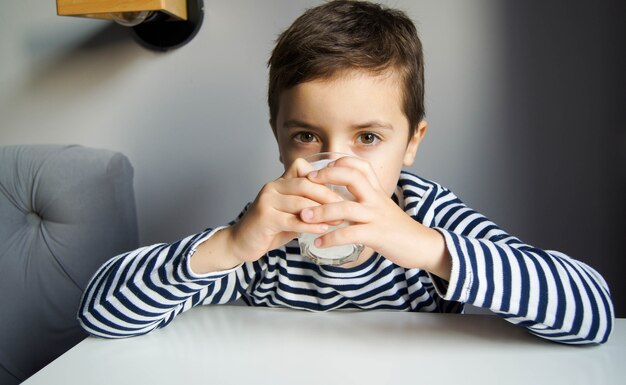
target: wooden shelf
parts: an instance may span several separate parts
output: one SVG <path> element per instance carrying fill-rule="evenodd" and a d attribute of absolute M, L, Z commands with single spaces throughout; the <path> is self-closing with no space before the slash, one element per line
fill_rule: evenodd
<path fill-rule="evenodd" d="M 73 16 L 110 19 L 109 14 L 119 12 L 159 11 L 166 13 L 179 20 L 187 20 L 187 4 L 186 0 L 57 0 L 57 14 L 61 16 Z"/>

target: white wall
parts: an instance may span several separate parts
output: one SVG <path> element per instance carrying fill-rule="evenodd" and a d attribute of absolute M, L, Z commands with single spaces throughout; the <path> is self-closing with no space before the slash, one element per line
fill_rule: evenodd
<path fill-rule="evenodd" d="M 290 0 L 258 1 L 205 1 L 205 21 L 198 35 L 188 45 L 167 53 L 150 52 L 135 43 L 126 29 L 104 21 L 56 16 L 55 1 L 22 0 L 3 3 L 0 7 L 0 144 L 72 143 L 118 150 L 128 155 L 135 168 L 135 187 L 142 244 L 170 241 L 231 220 L 264 183 L 279 176 L 282 170 L 269 126 L 266 102 L 266 62 L 276 37 L 303 9 L 319 1 Z M 572 97 L 573 88 L 546 87 L 564 67 L 566 82 L 576 78 L 579 67 L 567 67 L 586 56 L 566 49 L 580 21 L 586 23 L 585 44 L 592 45 L 601 63 L 608 62 L 613 42 L 622 42 L 603 27 L 611 9 L 591 2 L 561 2 L 560 6 L 532 6 L 494 0 L 441 2 L 400 0 L 386 2 L 405 10 L 415 20 L 424 43 L 426 63 L 426 107 L 430 128 L 412 171 L 451 187 L 463 200 L 521 238 L 540 247 L 562 249 L 608 272 L 615 268 L 608 255 L 616 250 L 615 234 L 609 234 L 619 223 L 608 205 L 596 204 L 576 221 L 568 217 L 572 202 L 602 199 L 607 191 L 622 191 L 625 172 L 614 177 L 604 166 L 611 163 L 619 173 L 626 169 L 619 155 L 626 139 L 619 134 L 602 136 L 590 148 L 577 119 L 558 119 L 585 106 Z M 593 100 L 614 90 L 611 82 L 602 76 L 588 79 L 590 86 L 584 90 Z M 596 117 L 607 113 L 602 104 L 594 104 L 588 112 Z M 604 172 L 584 177 L 575 173 L 582 162 L 587 174 L 601 167 Z M 613 158 L 604 160 L 606 143 L 613 143 Z M 558 168 L 554 168 L 554 154 L 562 154 Z M 546 74 L 541 66 L 546 60 L 552 66 Z M 537 109 L 537 99 L 549 103 L 542 109 Z M 592 192 L 583 183 L 590 178 L 594 185 Z M 546 195 L 537 191 L 560 191 Z"/>

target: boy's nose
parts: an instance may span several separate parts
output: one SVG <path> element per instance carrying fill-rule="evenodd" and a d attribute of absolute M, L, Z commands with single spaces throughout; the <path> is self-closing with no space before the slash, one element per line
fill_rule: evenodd
<path fill-rule="evenodd" d="M 351 149 L 347 146 L 341 145 L 337 143 L 326 143 L 322 148 L 322 152 L 336 152 L 346 154 L 351 154 Z"/>

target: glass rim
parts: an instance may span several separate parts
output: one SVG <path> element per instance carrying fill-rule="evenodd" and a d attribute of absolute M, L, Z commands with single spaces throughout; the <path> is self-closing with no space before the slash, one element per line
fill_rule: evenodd
<path fill-rule="evenodd" d="M 358 158 L 358 157 L 354 155 L 340 152 L 330 151 L 324 151 L 326 152 L 321 152 L 313 154 L 303 157 L 303 159 L 308 160 L 317 157 L 329 155 L 338 155 L 338 159 L 342 157 L 350 157 L 359 159 Z"/>

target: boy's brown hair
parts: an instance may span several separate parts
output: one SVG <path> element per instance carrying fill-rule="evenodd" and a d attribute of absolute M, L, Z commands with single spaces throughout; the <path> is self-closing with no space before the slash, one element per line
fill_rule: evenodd
<path fill-rule="evenodd" d="M 403 111 L 407 118 L 411 134 L 425 115 L 424 102 L 424 69 L 422 45 L 413 22 L 403 12 L 367 2 L 337 0 L 309 9 L 293 22 L 291 26 L 280 35 L 268 63 L 269 72 L 268 102 L 270 110 L 270 124 L 275 127 L 278 112 L 280 92 L 304 82 L 320 79 L 328 79 L 346 70 L 364 70 L 375 73 L 383 73 L 390 70 L 397 71 L 402 82 L 403 92 Z"/>

